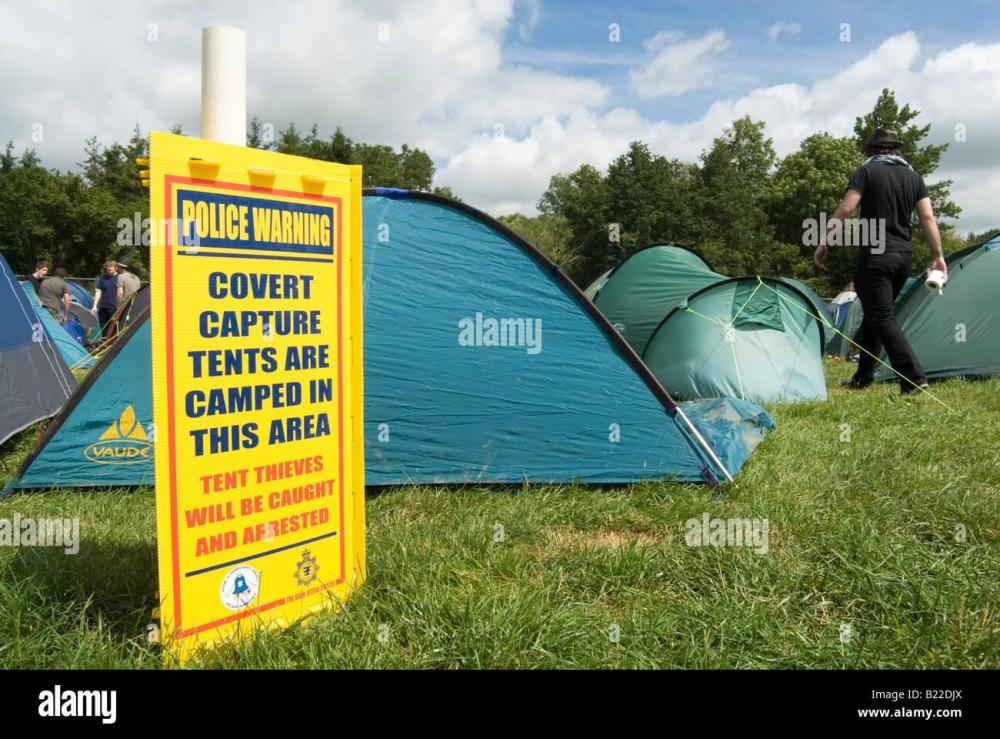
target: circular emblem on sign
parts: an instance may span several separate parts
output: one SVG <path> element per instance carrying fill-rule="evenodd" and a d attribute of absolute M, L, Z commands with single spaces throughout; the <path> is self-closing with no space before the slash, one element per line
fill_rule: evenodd
<path fill-rule="evenodd" d="M 616 323 L 612 325 L 619 334 L 624 335 L 626 328 L 625 324 L 621 323 Z"/>
<path fill-rule="evenodd" d="M 231 610 L 241 610 L 249 606 L 256 598 L 259 592 L 260 580 L 258 572 L 251 566 L 238 566 L 225 575 L 220 590 L 220 597 L 223 604 Z"/>

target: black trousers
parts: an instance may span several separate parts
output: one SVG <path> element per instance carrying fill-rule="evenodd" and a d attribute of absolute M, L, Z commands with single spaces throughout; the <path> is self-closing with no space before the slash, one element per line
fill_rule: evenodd
<path fill-rule="evenodd" d="M 103 337 L 108 338 L 114 335 L 115 327 L 112 319 L 116 311 L 116 306 L 109 306 L 101 305 L 98 309 L 98 318 L 102 327 Z"/>
<path fill-rule="evenodd" d="M 912 259 L 912 253 L 891 252 L 878 255 L 862 254 L 857 263 L 854 281 L 864 316 L 858 342 L 864 350 L 860 353 L 859 364 L 855 377 L 857 383 L 864 384 L 872 381 L 877 363 L 873 357 L 880 357 L 883 346 L 894 370 L 915 384 L 919 385 L 926 382 L 926 376 L 908 341 L 897 323 L 894 312 L 894 302 L 909 275 Z M 901 380 L 901 388 L 912 391 L 913 387 L 909 382 Z"/>

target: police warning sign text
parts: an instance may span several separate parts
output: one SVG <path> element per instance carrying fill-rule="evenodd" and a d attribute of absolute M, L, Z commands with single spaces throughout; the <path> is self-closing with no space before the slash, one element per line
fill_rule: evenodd
<path fill-rule="evenodd" d="M 156 133 L 151 141 L 151 197 L 155 213 L 174 226 L 153 249 L 153 354 L 155 445 L 163 636 L 183 659 L 201 645 L 249 632 L 254 625 L 280 626 L 344 598 L 364 577 L 363 458 L 361 454 L 360 175 L 358 168 L 319 162 Z M 265 184 L 253 175 L 261 170 L 273 173 Z"/>

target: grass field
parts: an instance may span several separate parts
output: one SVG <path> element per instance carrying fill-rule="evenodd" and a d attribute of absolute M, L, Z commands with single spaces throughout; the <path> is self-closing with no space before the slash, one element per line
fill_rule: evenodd
<path fill-rule="evenodd" d="M 769 407 L 779 424 L 720 499 L 704 486 L 663 482 L 599 489 L 567 485 L 464 489 L 412 488 L 387 490 L 367 497 L 369 581 L 344 609 L 206 657 L 203 666 L 251 668 L 599 668 L 980 668 L 1000 666 L 1000 381 L 935 383 L 931 391 L 964 415 L 949 415 L 929 397 L 901 399 L 885 384 L 854 394 L 836 387 L 852 366 L 833 362 L 827 366 L 832 393 L 829 402 Z M 50 549 L 0 549 L 0 668 L 159 668 L 160 653 L 144 641 L 156 590 L 153 492 L 147 489 L 83 493 L 71 491 L 19 494 L 0 501 L 0 516 L 80 517 L 82 544 L 75 557 Z M 767 554 L 745 548 L 686 545 L 685 522 L 708 513 L 711 517 L 768 519 Z M 4 447 L 4 480 L 34 441 L 31 432 Z"/>

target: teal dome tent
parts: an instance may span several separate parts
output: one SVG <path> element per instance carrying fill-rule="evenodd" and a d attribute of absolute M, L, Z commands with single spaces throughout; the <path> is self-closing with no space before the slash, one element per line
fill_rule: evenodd
<path fill-rule="evenodd" d="M 363 197 L 364 398 L 366 481 L 367 485 L 556 482 L 617 483 L 656 478 L 714 482 L 738 471 L 775 423 L 765 411 L 753 403 L 731 398 L 675 403 L 628 345 L 560 269 L 499 222 L 468 206 L 428 194 L 379 189 Z M 100 361 L 26 461 L 11 487 L 138 485 L 153 483 L 150 431 L 150 339 L 147 303 L 134 305 L 124 333 Z"/>

